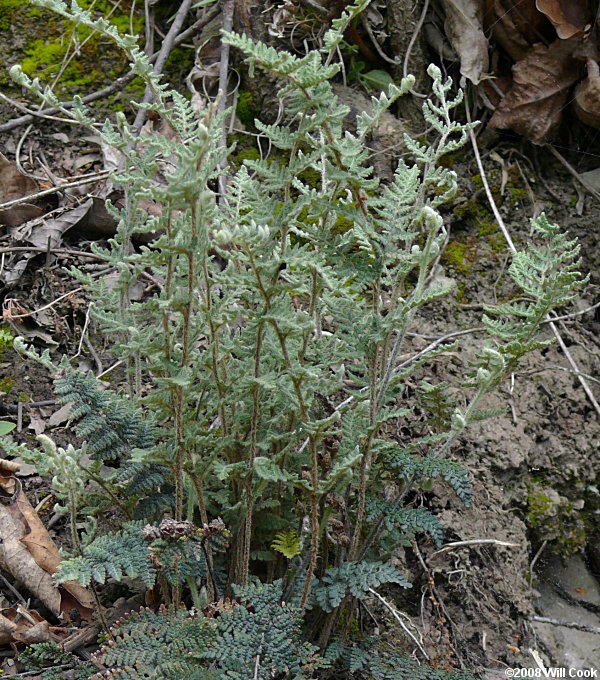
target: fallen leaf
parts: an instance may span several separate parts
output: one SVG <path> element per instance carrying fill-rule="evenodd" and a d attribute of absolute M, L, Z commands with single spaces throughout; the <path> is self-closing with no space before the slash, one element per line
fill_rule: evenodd
<path fill-rule="evenodd" d="M 0 645 L 7 645 L 19 642 L 29 644 L 44 642 L 60 639 L 68 634 L 65 630 L 52 626 L 35 610 L 19 606 L 18 608 L 11 607 L 0 610 Z"/>
<path fill-rule="evenodd" d="M 46 421 L 33 415 L 30 415 L 30 422 L 28 428 L 29 429 L 33 430 L 36 435 L 43 434 L 45 430 L 46 425 Z M 29 338 L 33 335 L 31 334 L 25 336 L 21 333 L 21 336 Z M 58 343 L 54 343 L 55 345 Z"/>
<path fill-rule="evenodd" d="M 93 599 L 89 592 L 77 582 L 66 582 L 57 587 L 52 578 L 62 560 L 58 549 L 50 537 L 44 525 L 24 494 L 20 483 L 9 470 L 0 466 L 0 491 L 3 496 L 3 501 L 0 505 L 0 567 L 21 583 L 51 611 L 56 615 L 68 614 L 74 607 L 84 619 L 89 619 L 93 608 Z"/>
<path fill-rule="evenodd" d="M 594 190 L 600 192 L 600 167 L 592 170 L 585 172 L 580 175 L 586 184 L 586 188 L 590 187 Z"/>
<path fill-rule="evenodd" d="M 38 191 L 38 185 L 36 181 L 20 172 L 16 165 L 8 160 L 4 155 L 0 153 L 0 204 L 23 198 Z M 43 213 L 39 207 L 29 203 L 25 203 L 0 210 L 0 224 L 11 227 L 17 226 L 37 217 Z"/>
<path fill-rule="evenodd" d="M 575 113 L 582 122 L 592 127 L 600 129 L 600 69 L 598 63 L 593 59 L 587 58 L 587 78 L 578 84 L 575 90 L 575 103 L 574 105 Z"/>
<path fill-rule="evenodd" d="M 9 227 L 16 227 L 27 222 L 35 219 L 39 217 L 43 214 L 43 210 L 39 207 L 29 203 L 22 203 L 0 211 L 0 224 Z"/>
<path fill-rule="evenodd" d="M 488 51 L 489 45 L 483 29 L 484 5 L 483 0 L 441 0 L 446 14 L 445 31 L 453 47 L 460 59 L 460 71 L 462 75 L 470 80 L 475 84 L 479 83 L 482 77 L 488 70 L 489 66 Z"/>
<path fill-rule="evenodd" d="M 100 161 L 101 159 L 99 153 L 91 153 L 78 157 L 73 163 L 73 170 L 77 171 L 86 166 Z"/>
<path fill-rule="evenodd" d="M 515 62 L 523 59 L 534 44 L 541 42 L 551 42 L 554 38 L 555 31 L 545 16 L 537 8 L 534 0 L 521 0 L 517 3 L 512 0 L 487 0 L 486 19 L 485 25 L 492 33 L 495 42 L 499 44 Z"/>
<path fill-rule="evenodd" d="M 34 226 L 28 229 L 22 228 L 13 230 L 12 235 L 16 240 L 22 241 L 26 241 L 38 247 L 52 249 L 61 245 L 63 235 L 70 229 L 77 225 L 86 215 L 92 206 L 92 199 L 90 198 L 74 209 L 66 211 L 54 218 L 36 223 Z"/>
<path fill-rule="evenodd" d="M 559 38 L 566 39 L 576 36 L 583 36 L 591 27 L 589 11 L 587 0 L 536 0 L 536 6 L 538 10 L 548 17 L 554 27 Z"/>
<path fill-rule="evenodd" d="M 70 140 L 69 136 L 65 133 L 59 132 L 59 133 L 52 134 L 51 137 L 57 141 L 67 144 L 71 141 Z"/>
<path fill-rule="evenodd" d="M 513 85 L 498 106 L 489 123 L 492 128 L 510 129 L 529 138 L 533 142 L 540 144 L 549 140 L 560 124 L 562 112 L 568 102 L 569 90 L 579 79 L 579 62 L 573 58 L 573 53 L 578 43 L 577 37 L 569 40 L 557 40 L 548 46 L 541 44 L 535 45 L 524 58 L 513 66 Z"/>
<path fill-rule="evenodd" d="M 36 181 L 30 177 L 20 172 L 16 165 L 8 160 L 4 155 L 0 153 L 0 203 L 4 203 L 27 196 L 38 191 L 38 185 Z"/>
<path fill-rule="evenodd" d="M 68 421 L 73 404 L 72 402 L 69 402 L 53 413 L 50 417 L 48 421 L 48 427 L 55 427 L 64 423 Z"/>
<path fill-rule="evenodd" d="M 14 502 L 0 504 L 0 566 L 5 572 L 10 574 L 21 583 L 51 611 L 58 616 L 60 612 L 61 597 L 58 589 L 53 582 L 52 575 L 41 568 L 35 561 L 33 556 L 22 542 L 26 529 L 19 517 L 13 511 Z"/>
<path fill-rule="evenodd" d="M 17 457 L 12 462 L 18 463 L 19 467 L 15 473 L 17 477 L 28 477 L 33 476 L 37 474 L 37 468 L 33 465 L 25 462 L 21 458 Z"/>

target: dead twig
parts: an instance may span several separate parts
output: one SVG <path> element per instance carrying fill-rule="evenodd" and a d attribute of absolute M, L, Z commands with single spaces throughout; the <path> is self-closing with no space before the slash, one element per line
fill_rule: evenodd
<path fill-rule="evenodd" d="M 0 91 L 0 99 L 16 109 L 21 111 L 27 115 L 22 117 L 23 121 L 19 124 L 25 124 L 32 121 L 37 118 L 63 123 L 73 124 L 77 124 L 77 122 L 69 118 L 63 118 L 40 112 L 33 111 L 19 102 L 9 97 Z M 22 119 L 14 119 L 18 121 Z M 13 129 L 12 127 L 7 129 Z M 10 122 L 6 124 L 7 126 Z M 13 127 L 18 127 L 17 125 Z"/>
<path fill-rule="evenodd" d="M 600 627 L 577 622 L 573 622 L 555 619 L 553 618 L 534 615 L 530 620 L 541 623 L 546 623 L 557 626 L 575 629 L 596 634 L 600 634 Z"/>
<path fill-rule="evenodd" d="M 53 248 L 51 252 L 55 254 L 79 256 L 100 261 L 105 261 L 104 257 L 91 253 L 69 249 L 61 248 Z M 8 247 L 0 248 L 0 254 L 4 254 L 22 252 L 34 252 L 47 253 L 47 247 L 27 246 L 15 246 L 13 247 Z"/>
<path fill-rule="evenodd" d="M 408 628 L 400 616 L 400 612 L 393 607 L 389 602 L 376 591 L 370 587 L 369 592 L 376 596 L 379 601 L 385 606 L 406 633 L 413 641 L 417 646 L 426 660 L 430 660 L 430 658 L 420 642 Z M 410 619 L 405 613 L 404 615 L 410 620 Z"/>
<path fill-rule="evenodd" d="M 183 0 L 179 8 L 171 26 L 163 42 L 154 65 L 154 72 L 157 76 L 161 74 L 168 57 L 175 46 L 175 40 L 180 32 L 192 4 L 192 0 Z M 133 127 L 137 134 L 141 131 L 147 116 L 147 110 L 144 108 L 140 108 L 136 116 Z M 151 87 L 147 85 L 142 103 L 147 104 L 153 100 L 154 94 Z"/>
<path fill-rule="evenodd" d="M 537 551 L 532 560 L 529 567 L 529 584 L 531 588 L 533 579 L 533 572 L 535 565 L 546 547 L 549 541 L 546 539 Z"/>
<path fill-rule="evenodd" d="M 43 197 L 57 193 L 70 188 L 92 183 L 108 177 L 110 171 L 104 171 L 83 177 L 81 179 L 59 185 L 16 199 L 0 204 L 0 211 L 24 203 L 30 203 Z"/>
<path fill-rule="evenodd" d="M 45 305 L 30 312 L 19 314 L 14 314 L 10 311 L 14 303 L 18 304 L 16 300 L 12 298 L 5 299 L 3 305 L 3 318 L 8 321 L 34 316 L 40 312 L 45 310 L 51 308 L 64 299 L 69 297 L 84 290 L 84 287 L 78 287 L 62 295 Z M 112 270 L 112 267 L 106 267 L 91 274 L 91 276 L 96 277 L 107 273 Z M 43 248 L 41 252 L 45 252 Z"/>
<path fill-rule="evenodd" d="M 553 145 L 547 144 L 546 146 L 550 151 L 564 166 L 581 185 L 593 196 L 600 201 L 600 194 L 593 185 L 589 182 L 580 174 L 572 166 Z"/>
<path fill-rule="evenodd" d="M 398 58 L 394 59 L 390 58 L 382 49 L 373 32 L 373 30 L 369 22 L 364 13 L 361 13 L 360 17 L 361 23 L 363 27 L 366 31 L 376 51 L 381 58 L 386 62 L 393 65 L 398 65 L 399 60 Z"/>
<path fill-rule="evenodd" d="M 225 110 L 227 102 L 227 85 L 228 79 L 230 47 L 228 42 L 223 41 L 221 45 L 220 61 L 219 66 L 219 89 L 217 109 L 217 116 L 222 115 Z M 233 17 L 235 4 L 235 0 L 224 0 L 223 9 L 223 32 L 231 32 L 233 24 Z M 224 201 L 227 188 L 227 180 L 224 173 L 220 173 L 218 178 L 220 201 Z M 222 125 L 221 138 L 221 145 L 223 149 L 227 149 L 227 124 L 224 119 L 221 124 Z M 226 164 L 226 159 L 222 159 L 219 164 L 222 170 Z"/>
<path fill-rule="evenodd" d="M 406 51 L 403 64 L 403 78 L 406 78 L 408 74 L 409 61 L 412 49 L 423 26 L 429 5 L 429 0 L 425 0 L 422 11 Z M 410 93 L 419 98 L 427 99 L 429 95 L 419 93 L 411 89 Z"/>
<path fill-rule="evenodd" d="M 442 554 L 460 547 L 468 546 L 489 545 L 493 545 L 507 547 L 518 547 L 518 544 L 513 543 L 496 539 L 472 539 L 468 540 L 458 541 L 447 543 L 440 549 L 431 554 L 430 559 L 438 555 Z"/>

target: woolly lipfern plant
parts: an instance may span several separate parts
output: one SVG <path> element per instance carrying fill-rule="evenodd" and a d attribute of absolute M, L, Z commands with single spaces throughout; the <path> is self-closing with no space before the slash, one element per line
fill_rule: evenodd
<path fill-rule="evenodd" d="M 378 118 L 412 88 L 413 78 L 406 78 L 372 100 L 372 113 L 358 115 L 354 134 L 344 128 L 350 109 L 337 99 L 330 82 L 340 69 L 332 60 L 348 25 L 369 2 L 353 3 L 325 36 L 323 52 L 313 51 L 301 58 L 229 32 L 222 37 L 248 61 L 279 81 L 283 115 L 275 124 L 254 123 L 272 151 L 268 158 L 247 161 L 235 174 L 226 168 L 227 150 L 221 144 L 222 117 L 209 105 L 200 121 L 188 100 L 161 83 L 131 36 L 120 36 L 113 27 L 73 3 L 45 0 L 39 3 L 93 28 L 123 48 L 155 97 L 148 107 L 169 126 L 169 135 L 151 131 L 138 138 L 123 114 L 102 126 L 102 140 L 122 154 L 122 169 L 112 180 L 126 192 L 116 234 L 108 248 L 94 251 L 119 271 L 119 282 L 109 291 L 79 272 L 72 272 L 89 290 L 96 322 L 115 339 L 115 351 L 128 368 L 128 398 L 93 391 L 92 380 L 66 372 L 58 391 L 76 404 L 79 433 L 97 458 L 117 458 L 144 490 L 144 473 L 159 495 L 170 482 L 174 489 L 173 519 L 209 527 L 210 518 L 222 517 L 232 536 L 226 552 L 186 550 L 186 569 L 169 568 L 169 579 L 177 601 L 184 578 L 192 593 L 200 583 L 211 601 L 217 599 L 217 572 L 230 584 L 247 584 L 253 573 L 269 580 L 285 576 L 285 584 L 242 591 L 248 606 L 235 605 L 221 620 L 191 619 L 183 613 L 145 614 L 127 624 L 114 649 L 130 656 L 103 656 L 108 665 L 163 664 L 137 645 L 145 630 L 160 630 L 157 652 L 164 655 L 164 673 L 198 672 L 208 658 L 237 676 L 226 655 L 238 654 L 244 677 L 269 677 L 303 665 L 312 652 L 297 642 L 297 626 L 304 610 L 319 627 L 324 648 L 343 608 L 349 621 L 355 603 L 373 588 L 386 583 L 410 586 L 403 573 L 382 557 L 425 531 L 439 544 L 443 531 L 428 509 L 409 505 L 412 491 L 440 476 L 467 505 L 472 495 L 466 470 L 450 458 L 451 445 L 470 423 L 487 416 L 480 403 L 512 371 L 523 354 L 542 346 L 537 334 L 546 313 L 567 301 L 580 283 L 576 246 L 542 217 L 535 222 L 545 243 L 516 256 L 510 272 L 529 300 L 487 311 L 488 342 L 481 347 L 459 408 L 426 380 L 415 404 L 407 399 L 409 384 L 423 376 L 430 361 L 445 354 L 448 344 L 405 359 L 407 335 L 421 310 L 446 295 L 448 288 L 428 283 L 447 236 L 439 207 L 454 195 L 457 175 L 438 161 L 462 145 L 471 126 L 452 119 L 463 95 L 450 96 L 452 84 L 431 65 L 433 96 L 423 107 L 425 119 L 438 136 L 428 144 L 405 138 L 414 162 L 401 161 L 391 182 L 383 187 L 370 166 L 366 141 Z M 62 569 L 73 578 L 111 575 L 109 566 L 90 569 L 91 558 L 103 560 L 100 539 Z M 434 417 L 433 429 L 414 429 L 415 410 L 426 392 Z M 129 291 L 143 272 L 150 273 L 158 286 L 141 301 L 132 301 Z M 13 67 L 13 77 L 59 107 L 52 93 Z M 82 125 L 94 124 L 90 113 L 79 100 L 72 114 Z M 389 433 L 392 421 L 414 433 L 412 440 L 402 441 Z M 133 247 L 131 238 L 143 232 L 145 245 Z M 181 631 L 188 625 L 194 631 L 189 645 Z M 215 194 L 219 176 L 227 193 Z M 390 677 L 382 660 L 378 677 Z M 254 610 L 270 614 L 259 622 Z"/>

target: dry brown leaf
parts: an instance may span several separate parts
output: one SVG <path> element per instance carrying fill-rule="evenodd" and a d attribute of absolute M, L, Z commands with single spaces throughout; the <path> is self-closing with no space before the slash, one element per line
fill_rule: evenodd
<path fill-rule="evenodd" d="M 27 222 L 35 219 L 39 217 L 43 214 L 43 210 L 38 206 L 28 203 L 23 203 L 0 211 L 0 225 L 11 227 L 16 227 Z"/>
<path fill-rule="evenodd" d="M 15 164 L 9 161 L 4 155 L 0 153 L 0 205 L 38 192 L 38 185 L 36 181 L 20 172 Z M 42 214 L 42 210 L 38 206 L 26 203 L 0 210 L 0 225 L 13 227 L 35 218 Z"/>
<path fill-rule="evenodd" d="M 582 122 L 595 128 L 600 129 L 600 71 L 598 63 L 593 59 L 587 58 L 587 78 L 576 86 L 575 93 L 575 104 L 574 108 L 577 116 Z"/>
<path fill-rule="evenodd" d="M 70 416 L 70 413 L 73 406 L 73 402 L 68 402 L 59 409 L 52 414 L 49 419 L 47 424 L 49 428 L 52 428 L 67 422 Z"/>
<path fill-rule="evenodd" d="M 23 227 L 12 231 L 13 238 L 20 241 L 26 241 L 40 248 L 48 248 L 51 250 L 61 245 L 63 236 L 67 231 L 75 226 L 85 217 L 92 206 L 92 199 L 90 198 L 74 209 L 66 211 L 54 218 L 42 221 L 39 221 L 32 226 Z"/>
<path fill-rule="evenodd" d="M 539 11 L 546 15 L 553 25 L 559 38 L 566 39 L 576 36 L 583 36 L 591 27 L 589 11 L 587 0 L 536 0 L 536 6 Z"/>
<path fill-rule="evenodd" d="M 30 177 L 20 172 L 16 165 L 8 160 L 4 155 L 0 153 L 0 203 L 5 203 L 38 192 L 38 185 L 36 181 Z"/>
<path fill-rule="evenodd" d="M 11 575 L 26 587 L 55 614 L 67 613 L 75 607 L 83 618 L 89 618 L 93 607 L 93 599 L 89 592 L 79 584 L 74 582 L 63 583 L 60 588 L 54 584 L 52 576 L 56 571 L 61 560 L 59 552 L 40 519 L 22 491 L 20 483 L 9 471 L 0 469 L 0 486 L 3 498 L 0 504 L 0 567 Z"/>
<path fill-rule="evenodd" d="M 534 44 L 542 42 L 550 42 L 555 39 L 555 32 L 548 20 L 537 8 L 534 0 L 521 0 L 517 3 L 512 0 L 487 0 L 486 27 L 491 30 L 495 42 L 503 48 L 515 62 L 522 60 Z"/>
<path fill-rule="evenodd" d="M 36 563 L 34 558 L 22 541 L 25 533 L 25 529 L 21 521 L 11 511 L 15 503 L 0 503 L 0 567 L 20 582 L 51 611 L 56 615 L 60 614 L 61 596 L 52 579 L 52 575 L 45 571 Z"/>
<path fill-rule="evenodd" d="M 580 41 L 574 38 L 570 40 L 557 40 L 547 47 L 541 44 L 534 46 L 524 58 L 513 66 L 513 84 L 511 89 L 502 100 L 493 115 L 489 124 L 492 128 L 511 129 L 538 144 L 548 141 L 556 130 L 560 122 L 563 110 L 568 102 L 569 90 L 579 79 L 579 62 L 573 58 L 573 52 Z"/>
<path fill-rule="evenodd" d="M 460 73 L 477 85 L 489 67 L 488 50 L 488 43 L 483 30 L 484 0 L 441 0 L 446 14 L 445 31 L 453 47 L 460 59 Z"/>
<path fill-rule="evenodd" d="M 15 608 L 11 607 L 0 610 L 0 645 L 6 645 L 19 642 L 29 644 L 45 642 L 52 640 L 59 640 L 67 634 L 65 630 L 52 626 L 35 610 L 22 607 Z"/>

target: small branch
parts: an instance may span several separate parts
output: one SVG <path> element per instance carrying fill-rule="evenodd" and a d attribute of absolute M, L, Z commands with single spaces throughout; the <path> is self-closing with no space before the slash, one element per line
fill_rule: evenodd
<path fill-rule="evenodd" d="M 403 78 L 406 78 L 408 74 L 408 69 L 411 52 L 421 30 L 425 20 L 429 5 L 429 0 L 425 0 L 422 11 L 406 51 L 403 64 Z M 428 95 L 420 93 L 410 90 L 411 94 L 417 97 L 427 99 Z"/>
<path fill-rule="evenodd" d="M 576 622 L 572 622 L 534 615 L 530 620 L 541 623 L 546 623 L 557 626 L 569 628 L 596 634 L 600 634 L 600 627 Z"/>
<path fill-rule="evenodd" d="M 227 89 L 229 65 L 230 46 L 228 42 L 222 41 L 221 48 L 219 70 L 219 87 L 217 111 L 217 116 L 221 116 L 225 111 L 227 103 Z M 233 17 L 235 5 L 235 0 L 224 0 L 223 7 L 223 32 L 231 32 L 233 25 Z M 220 173 L 218 178 L 220 201 L 224 201 L 225 194 L 227 189 L 227 180 L 224 174 Z M 221 123 L 222 128 L 221 135 L 221 146 L 224 151 L 227 147 L 227 123 L 224 119 Z M 219 169 L 223 170 L 226 165 L 226 158 L 219 163 Z"/>
<path fill-rule="evenodd" d="M 492 545 L 508 547 L 519 547 L 519 544 L 503 541 L 496 539 L 471 539 L 469 540 L 459 541 L 448 543 L 438 550 L 431 554 L 430 559 L 436 556 L 463 546 Z"/>
<path fill-rule="evenodd" d="M 169 56 L 175 45 L 175 41 L 191 7 L 192 0 L 183 0 L 179 8 L 171 26 L 163 42 L 155 62 L 153 71 L 156 75 L 160 75 Z M 133 127 L 138 135 L 144 124 L 148 111 L 144 108 L 140 108 L 136 116 Z M 151 102 L 154 96 L 151 88 L 147 85 L 142 102 L 142 104 L 147 104 Z"/>
<path fill-rule="evenodd" d="M 565 167 L 580 184 L 592 195 L 598 200 L 600 201 L 600 194 L 595 187 L 573 168 L 573 167 L 552 144 L 546 144 L 546 146 L 550 151 Z"/>
<path fill-rule="evenodd" d="M 100 261 L 107 261 L 104 257 L 91 253 L 69 249 L 61 248 L 53 248 L 51 251 L 52 254 L 79 256 Z M 16 246 L 14 247 L 8 247 L 0 248 L 0 254 L 5 254 L 23 252 L 34 252 L 47 253 L 47 247 L 29 246 Z"/>
<path fill-rule="evenodd" d="M 408 628 L 400 616 L 400 612 L 393 607 L 386 599 L 373 589 L 369 587 L 369 592 L 376 596 L 379 601 L 384 605 L 407 634 L 417 646 L 426 660 L 430 660 L 430 658 L 420 642 Z M 409 615 L 403 614 L 408 618 Z"/>
<path fill-rule="evenodd" d="M 83 177 L 81 179 L 71 182 L 65 182 L 64 184 L 55 186 L 48 189 L 0 204 L 0 211 L 23 203 L 30 203 L 37 200 L 42 197 L 63 191 L 72 187 L 82 186 L 88 184 L 104 179 L 109 176 L 109 171 L 103 171 L 89 176 Z"/>
<path fill-rule="evenodd" d="M 36 118 L 44 119 L 62 123 L 73 124 L 77 123 L 73 119 L 63 118 L 41 112 L 33 111 L 22 104 L 9 97 L 1 92 L 0 93 L 0 99 L 16 109 L 21 111 L 26 115 L 21 118 L 28 120 L 23 120 L 23 124 L 30 123 Z M 59 111 L 56 108 L 55 111 Z"/>

